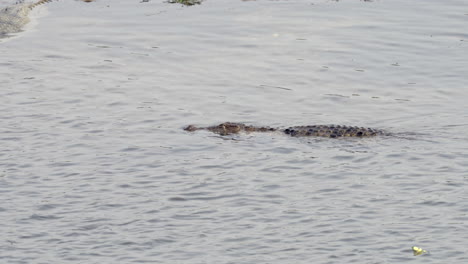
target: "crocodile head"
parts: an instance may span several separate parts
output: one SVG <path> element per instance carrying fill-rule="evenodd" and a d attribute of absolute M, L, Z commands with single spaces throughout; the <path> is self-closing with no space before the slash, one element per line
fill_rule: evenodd
<path fill-rule="evenodd" d="M 267 127 L 258 127 L 246 125 L 242 123 L 226 122 L 220 124 L 215 126 L 205 127 L 197 127 L 193 125 L 190 125 L 184 128 L 185 131 L 189 131 L 192 132 L 198 130 L 207 130 L 212 132 L 223 136 L 233 134 L 237 134 L 241 132 L 264 132 L 275 131 L 278 129 Z"/>
<path fill-rule="evenodd" d="M 245 126 L 244 124 L 236 123 L 225 122 L 215 126 L 207 127 L 197 127 L 194 125 L 190 125 L 184 128 L 185 131 L 194 132 L 192 131 L 201 130 L 207 130 L 217 134 L 224 135 L 234 134 L 238 133 L 243 130 L 244 130 Z"/>

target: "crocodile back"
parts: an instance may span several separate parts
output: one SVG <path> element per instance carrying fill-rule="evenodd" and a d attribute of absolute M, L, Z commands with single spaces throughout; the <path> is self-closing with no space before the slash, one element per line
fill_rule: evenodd
<path fill-rule="evenodd" d="M 290 127 L 282 131 L 285 132 L 284 133 L 294 137 L 309 137 L 307 136 L 324 137 L 336 138 L 343 137 L 370 137 L 384 134 L 383 130 L 380 130 L 369 128 L 353 126 L 331 125 L 311 125 L 309 126 L 298 126 Z"/>

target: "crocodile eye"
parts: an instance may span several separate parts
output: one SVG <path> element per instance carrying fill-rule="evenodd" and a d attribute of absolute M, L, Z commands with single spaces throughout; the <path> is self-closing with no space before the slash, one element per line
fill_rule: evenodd
<path fill-rule="evenodd" d="M 186 131 L 190 131 L 191 132 L 197 130 L 197 129 L 194 125 L 190 125 L 185 128 L 183 129 Z"/>

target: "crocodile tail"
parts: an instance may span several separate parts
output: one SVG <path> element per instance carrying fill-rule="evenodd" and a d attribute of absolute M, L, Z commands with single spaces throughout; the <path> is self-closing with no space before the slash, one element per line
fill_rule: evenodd
<path fill-rule="evenodd" d="M 31 4 L 30 3 L 30 7 L 29 5 L 30 9 L 32 9 L 37 6 L 40 5 L 54 1 L 52 0 L 40 0 L 38 1 Z"/>

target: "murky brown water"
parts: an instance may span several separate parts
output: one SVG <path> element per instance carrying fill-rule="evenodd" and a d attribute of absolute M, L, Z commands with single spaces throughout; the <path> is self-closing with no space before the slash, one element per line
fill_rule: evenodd
<path fill-rule="evenodd" d="M 201 5 L 188 8 L 157 1 L 102 0 L 88 4 L 76 1 L 57 1 L 41 8 L 48 14 L 37 19 L 37 25 L 13 38 L 0 40 L 0 193 L 3 202 L 0 206 L 0 263 L 352 263 L 466 263 L 467 233 L 468 112 L 465 101 L 468 96 L 467 7 L 464 1 L 260 1 L 208 0 Z M 313 124 L 338 124 L 374 127 L 393 132 L 397 136 L 356 139 L 292 138 L 278 134 L 255 134 L 221 137 L 201 130 L 191 134 L 180 129 L 187 124 L 212 125 L 225 121 L 280 127 Z M 411 246 L 426 248 L 430 254 L 413 257 Z"/>

